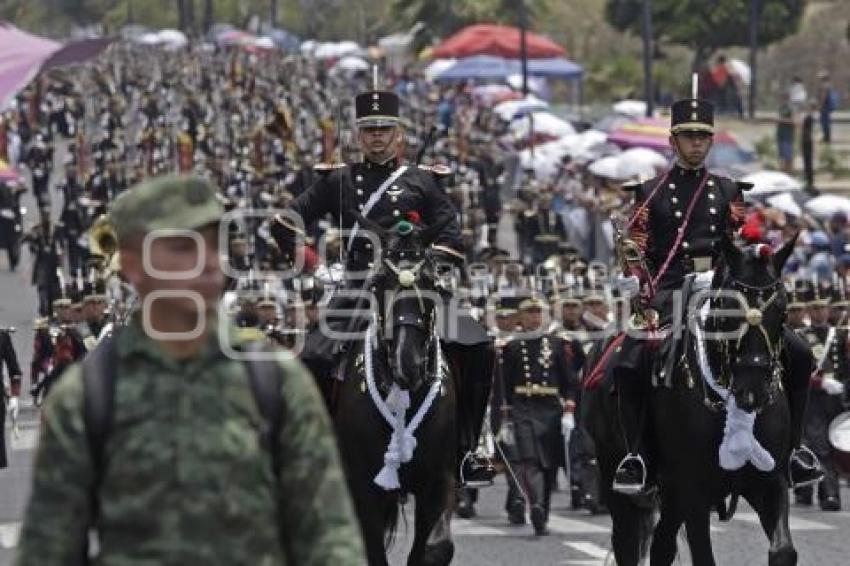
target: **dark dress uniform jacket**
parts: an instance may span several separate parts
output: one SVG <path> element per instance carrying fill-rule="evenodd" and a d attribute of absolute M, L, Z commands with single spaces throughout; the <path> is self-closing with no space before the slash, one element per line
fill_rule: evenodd
<path fill-rule="evenodd" d="M 662 180 L 662 175 L 632 187 L 635 193 L 634 213 L 638 214 L 629 235 L 643 249 L 652 278 L 660 270 L 676 240 L 679 230 L 685 223 L 688 207 L 697 192 L 706 168 L 693 170 L 675 166 L 649 203 L 644 205 L 654 189 Z M 694 272 L 694 262 L 699 262 L 699 258 L 711 258 L 713 264 L 717 257 L 717 244 L 726 232 L 736 229 L 743 221 L 744 211 L 741 189 L 748 186 L 717 175 L 710 175 L 687 223 L 681 244 L 659 284 L 660 289 L 677 289 L 681 287 L 685 275 Z"/>
<path fill-rule="evenodd" d="M 564 401 L 575 398 L 576 384 L 575 375 L 566 359 L 563 340 L 553 335 L 545 335 L 536 338 L 526 339 L 515 339 L 504 348 L 501 368 L 505 389 L 504 394 L 514 422 L 515 454 L 511 459 L 538 461 L 543 468 L 554 468 L 558 466 L 562 440 L 560 432 L 560 423 L 564 410 Z"/>
<path fill-rule="evenodd" d="M 448 218 L 447 223 L 433 244 L 461 257 L 460 229 L 455 210 L 442 188 L 437 185 L 434 173 L 427 169 L 412 165 L 389 186 L 365 217 L 388 230 L 407 217 L 408 213 L 416 212 L 426 227 Z M 324 174 L 292 203 L 290 210 L 300 216 L 305 227 L 329 213 L 338 227 L 341 220 L 343 230 L 352 230 L 355 220 L 349 213 L 356 210 L 361 212 L 371 195 L 391 176 L 399 165 L 394 161 L 382 166 L 367 161 L 337 168 Z M 359 226 L 355 241 L 347 253 L 345 286 L 353 290 L 361 287 L 368 271 L 377 260 L 373 240 L 363 235 L 368 229 Z M 311 346 L 302 354 L 302 360 L 314 373 L 325 374 L 338 344 L 328 336 L 314 332 L 307 338 Z M 297 229 L 287 217 L 273 223 L 270 230 L 284 257 L 292 257 L 295 246 L 293 228 Z M 353 308 L 357 301 L 352 296 L 334 295 L 329 309 Z M 328 325 L 343 331 L 353 322 L 344 316 L 327 319 Z M 345 232 L 342 244 L 348 250 L 349 238 Z"/>
<path fill-rule="evenodd" d="M 411 164 L 405 173 L 392 183 L 368 213 L 367 218 L 387 229 L 406 219 L 408 213 L 414 211 L 419 214 L 423 225 L 428 226 L 438 222 L 447 216 L 450 220 L 434 243 L 460 253 L 462 249 L 457 214 L 443 189 L 439 187 L 431 171 Z M 324 175 L 292 203 L 291 210 L 300 215 L 305 226 L 329 213 L 333 217 L 335 226 L 339 226 L 341 209 L 343 230 L 351 230 L 355 219 L 348 217 L 347 211 L 362 211 L 370 197 L 397 168 L 397 163 L 391 162 L 386 165 L 377 165 L 367 161 L 338 168 Z M 357 237 L 348 256 L 347 268 L 359 271 L 367 269 L 374 256 L 373 245 L 367 237 Z M 279 242 L 287 237 L 273 227 L 272 233 Z M 362 234 L 365 229 L 360 227 L 357 235 Z M 286 245 L 280 247 L 286 255 Z M 348 246 L 347 236 L 343 245 Z"/>
<path fill-rule="evenodd" d="M 830 326 L 814 326 L 798 332 L 812 350 L 817 365 L 822 363 L 821 369 L 825 378 L 830 377 L 847 384 L 850 367 L 846 346 L 848 338 L 847 330 L 835 329 L 831 343 L 827 344 Z M 842 395 L 830 395 L 821 389 L 811 389 L 806 415 L 805 434 L 807 444 L 819 458 L 828 460 L 832 450 L 828 439 L 829 425 L 834 418 L 842 412 Z"/>

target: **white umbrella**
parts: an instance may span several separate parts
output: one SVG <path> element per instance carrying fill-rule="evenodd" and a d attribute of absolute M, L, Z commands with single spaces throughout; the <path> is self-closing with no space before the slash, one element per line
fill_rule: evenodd
<path fill-rule="evenodd" d="M 741 81 L 746 85 L 749 86 L 751 82 L 751 69 L 749 64 L 739 59 L 730 59 L 727 64 L 729 69 L 735 74 L 740 77 Z"/>
<path fill-rule="evenodd" d="M 487 106 L 491 106 L 494 100 L 499 99 L 503 100 L 512 96 L 516 96 L 516 91 L 507 85 L 501 84 L 486 84 L 473 87 L 472 92 L 473 98 L 481 104 Z"/>
<path fill-rule="evenodd" d="M 537 77 L 529 76 L 527 79 L 527 85 L 530 91 L 539 94 L 545 94 L 547 86 L 545 77 Z M 506 77 L 506 82 L 512 87 L 517 90 L 521 90 L 523 85 L 523 78 L 521 74 L 513 74 Z"/>
<path fill-rule="evenodd" d="M 153 32 L 144 33 L 135 40 L 141 44 L 150 45 L 156 45 L 160 43 L 160 39 L 158 34 Z"/>
<path fill-rule="evenodd" d="M 266 36 L 266 37 L 257 38 L 254 42 L 255 47 L 262 49 L 270 50 L 276 47 L 274 40 L 271 38 Z"/>
<path fill-rule="evenodd" d="M 626 99 L 614 103 L 612 109 L 615 113 L 633 117 L 636 118 L 642 118 L 646 116 L 647 106 L 646 101 Z"/>
<path fill-rule="evenodd" d="M 619 168 L 619 161 L 618 156 L 606 156 L 608 157 L 603 157 L 591 163 L 588 168 L 591 173 L 599 177 L 614 179 L 620 179 L 618 170 Z"/>
<path fill-rule="evenodd" d="M 824 194 L 807 201 L 803 206 L 806 210 L 815 216 L 821 218 L 827 218 L 840 211 L 850 214 L 850 199 L 831 194 Z"/>
<path fill-rule="evenodd" d="M 457 60 L 452 58 L 450 59 L 436 59 L 429 64 L 425 69 L 424 74 L 428 81 L 433 81 L 435 77 L 436 77 L 456 64 Z"/>
<path fill-rule="evenodd" d="M 546 101 L 540 99 L 533 95 L 529 95 L 521 100 L 510 100 L 502 102 L 496 105 L 492 110 L 503 120 L 510 123 L 518 114 L 533 111 L 544 110 L 548 109 L 549 105 Z"/>
<path fill-rule="evenodd" d="M 771 207 L 794 216 L 802 216 L 802 209 L 791 194 L 787 193 L 781 193 L 768 197 L 765 202 Z"/>
<path fill-rule="evenodd" d="M 530 148 L 522 150 L 519 154 L 521 164 L 524 169 L 534 168 L 536 178 L 546 180 L 551 179 L 561 166 L 562 160 L 566 155 L 571 154 L 578 139 L 577 135 L 565 136 L 557 140 L 538 145 L 534 147 L 533 156 Z"/>
<path fill-rule="evenodd" d="M 339 70 L 352 72 L 363 71 L 367 71 L 369 68 L 369 64 L 362 58 L 355 56 L 346 56 L 339 60 L 334 67 L 334 69 Z"/>
<path fill-rule="evenodd" d="M 803 187 L 801 182 L 794 178 L 782 172 L 766 170 L 762 170 L 745 176 L 741 180 L 754 185 L 752 189 L 745 192 L 745 195 L 749 197 L 777 193 L 801 191 Z"/>
<path fill-rule="evenodd" d="M 360 46 L 356 43 L 351 41 L 345 41 L 341 42 L 319 43 L 314 52 L 314 57 L 321 59 L 338 58 L 359 53 L 361 50 Z"/>
<path fill-rule="evenodd" d="M 319 44 L 316 40 L 312 40 L 303 41 L 300 47 L 300 50 L 303 55 L 311 55 L 315 50 Z"/>
<path fill-rule="evenodd" d="M 618 162 L 618 166 L 617 171 L 619 179 L 647 179 L 656 176 L 660 170 L 665 168 L 668 164 L 668 159 L 663 155 L 653 150 L 646 148 L 631 148 L 623 152 L 617 156 Z"/>
<path fill-rule="evenodd" d="M 511 129 L 515 139 L 523 139 L 529 136 L 532 126 L 530 117 L 533 117 L 533 130 L 535 134 L 549 135 L 558 138 L 576 133 L 575 128 L 568 122 L 548 112 L 534 112 L 530 115 L 527 115 L 519 119 L 515 120 L 511 123 Z"/>
<path fill-rule="evenodd" d="M 185 47 L 188 43 L 188 39 L 184 33 L 178 30 L 172 29 L 166 29 L 161 31 L 157 34 L 159 38 L 159 43 L 169 47 L 176 48 Z"/>

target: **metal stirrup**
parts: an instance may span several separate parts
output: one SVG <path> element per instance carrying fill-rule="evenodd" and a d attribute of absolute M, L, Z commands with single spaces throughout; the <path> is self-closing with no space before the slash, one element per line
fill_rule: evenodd
<path fill-rule="evenodd" d="M 647 477 L 647 470 L 645 462 L 640 454 L 634 454 L 628 453 L 617 466 L 617 470 L 622 469 L 628 463 L 634 461 L 640 466 L 641 474 L 641 480 L 638 485 L 630 484 L 624 484 L 617 481 L 615 471 L 615 478 L 612 487 L 614 491 L 628 495 L 635 494 L 642 492 L 645 488 Z"/>
<path fill-rule="evenodd" d="M 810 471 L 817 470 L 821 467 L 819 459 L 806 445 L 802 445 L 792 452 L 791 458 L 789 458 L 789 467 L 790 469 L 792 459 L 796 459 L 802 468 Z M 793 482 L 793 477 L 791 488 L 805 487 L 817 484 L 823 479 L 823 473 L 819 478 L 797 483 Z"/>

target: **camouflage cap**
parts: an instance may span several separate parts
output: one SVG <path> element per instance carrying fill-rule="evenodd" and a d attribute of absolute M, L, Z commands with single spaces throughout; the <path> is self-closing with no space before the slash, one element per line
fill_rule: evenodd
<path fill-rule="evenodd" d="M 145 234 L 155 230 L 189 230 L 196 229 L 219 220 L 225 212 L 222 204 L 213 185 L 201 177 L 170 175 L 147 180 L 129 189 L 117 198 L 111 208 L 109 216 L 116 230 L 119 240 L 134 234 Z"/>

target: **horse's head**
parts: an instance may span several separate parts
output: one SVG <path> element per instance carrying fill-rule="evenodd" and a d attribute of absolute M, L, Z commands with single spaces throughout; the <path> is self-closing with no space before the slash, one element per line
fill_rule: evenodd
<path fill-rule="evenodd" d="M 726 309 L 738 309 L 739 315 L 718 317 L 719 330 L 736 331 L 736 337 L 723 341 L 724 357 L 729 369 L 731 391 L 738 407 L 747 412 L 760 410 L 772 401 L 779 387 L 783 325 L 785 321 L 787 298 L 781 276 L 782 268 L 793 250 L 796 239 L 796 235 L 775 253 L 771 253 L 767 246 L 759 245 L 741 249 L 727 238 L 722 241 L 722 261 L 716 276 L 723 294 L 713 305 Z"/>
<path fill-rule="evenodd" d="M 393 382 L 402 389 L 416 391 L 425 381 L 429 367 L 429 351 L 436 336 L 436 306 L 435 266 L 430 251 L 430 245 L 450 219 L 422 229 L 412 222 L 400 221 L 392 229 L 386 230 L 359 216 L 359 222 L 378 236 L 381 242 L 380 265 L 376 267 L 371 283 L 371 290 L 377 298 L 381 322 L 379 335 L 387 355 Z"/>

